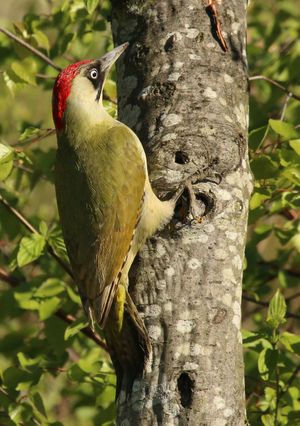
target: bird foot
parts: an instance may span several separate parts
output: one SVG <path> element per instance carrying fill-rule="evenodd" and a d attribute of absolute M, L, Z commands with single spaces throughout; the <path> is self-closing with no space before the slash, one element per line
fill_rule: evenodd
<path fill-rule="evenodd" d="M 172 198 L 175 205 L 184 192 L 187 191 L 189 200 L 188 205 L 188 209 L 186 216 L 190 215 L 193 221 L 199 224 L 203 222 L 204 218 L 214 205 L 214 201 L 213 197 L 206 192 L 198 191 L 197 196 L 196 194 L 193 185 L 209 183 L 219 185 L 222 179 L 221 174 L 215 173 L 211 176 L 205 177 L 200 173 L 196 173 L 183 183 Z M 203 206 L 201 207 L 205 206 L 203 213 L 199 214 L 199 210 L 201 210 L 199 200 Z"/>

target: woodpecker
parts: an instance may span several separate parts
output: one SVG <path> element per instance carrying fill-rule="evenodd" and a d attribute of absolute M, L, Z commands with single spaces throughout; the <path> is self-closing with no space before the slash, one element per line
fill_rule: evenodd
<path fill-rule="evenodd" d="M 110 116 L 106 111 L 102 102 L 104 82 L 111 67 L 129 44 L 125 42 L 97 60 L 86 60 L 72 64 L 60 72 L 55 82 L 53 92 L 53 119 L 55 124 L 58 144 L 55 169 L 55 185 L 58 208 L 64 238 L 70 262 L 84 310 L 93 329 L 96 323 L 104 332 L 118 378 L 117 393 L 125 380 L 125 386 L 132 386 L 133 381 L 142 369 L 151 349 L 148 334 L 133 302 L 128 292 L 128 272 L 137 253 L 147 238 L 170 221 L 174 211 L 175 199 L 161 201 L 153 192 L 148 176 L 146 156 L 139 138 L 130 128 Z"/>

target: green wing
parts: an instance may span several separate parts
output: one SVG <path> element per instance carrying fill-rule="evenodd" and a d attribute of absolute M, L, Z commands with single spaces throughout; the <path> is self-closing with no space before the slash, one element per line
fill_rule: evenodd
<path fill-rule="evenodd" d="M 107 318 L 132 240 L 140 213 L 145 184 L 146 175 L 144 153 L 140 143 L 133 133 L 125 126 L 120 124 L 109 129 L 104 132 L 99 129 L 97 136 L 78 144 L 75 150 L 65 139 L 60 145 L 57 156 L 56 169 L 56 188 L 58 204 L 64 236 L 68 252 L 85 309 L 90 318 L 95 318 L 99 325 L 103 327 Z"/>

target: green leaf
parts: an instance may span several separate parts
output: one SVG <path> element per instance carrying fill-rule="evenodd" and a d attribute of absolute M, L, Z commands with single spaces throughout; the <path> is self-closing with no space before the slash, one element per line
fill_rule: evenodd
<path fill-rule="evenodd" d="M 81 305 L 81 300 L 79 295 L 69 286 L 67 288 L 67 293 L 69 297 L 72 301 L 78 305 Z"/>
<path fill-rule="evenodd" d="M 274 419 L 272 415 L 270 414 L 265 414 L 267 415 L 263 415 L 261 416 L 262 424 L 265 426 L 274 426 L 275 422 L 274 424 Z"/>
<path fill-rule="evenodd" d="M 64 241 L 62 235 L 61 229 L 57 227 L 55 227 L 55 228 L 51 230 L 48 236 L 48 241 L 52 248 L 67 262 L 69 261 Z"/>
<path fill-rule="evenodd" d="M 272 328 L 276 329 L 282 324 L 286 322 L 285 318 L 286 310 L 286 305 L 284 297 L 281 293 L 279 289 L 278 289 L 273 297 L 270 302 L 268 310 L 267 321 Z"/>
<path fill-rule="evenodd" d="M 264 236 L 265 239 L 270 233 L 273 229 L 273 225 L 265 223 L 261 223 L 256 226 L 254 230 L 255 234 L 262 236 Z"/>
<path fill-rule="evenodd" d="M 13 25 L 14 28 L 16 33 L 22 37 L 27 37 L 27 31 L 25 27 L 23 22 L 14 22 Z"/>
<path fill-rule="evenodd" d="M 84 0 L 84 3 L 87 10 L 89 14 L 92 14 L 98 5 L 99 1 L 100 0 Z"/>
<path fill-rule="evenodd" d="M 13 71 L 8 69 L 8 70 L 3 72 L 3 77 L 4 81 L 12 96 L 14 96 L 19 88 L 24 86 L 24 83 L 21 84 L 19 78 L 12 72 Z M 17 79 L 18 81 L 15 80 Z"/>
<path fill-rule="evenodd" d="M 263 179 L 274 178 L 278 173 L 278 165 L 267 156 L 265 155 L 261 155 L 261 156 L 251 161 L 251 168 L 254 175 L 256 179 Z"/>
<path fill-rule="evenodd" d="M 289 352 L 296 353 L 299 355 L 300 355 L 300 336 L 293 333 L 288 332 L 284 332 L 280 335 L 279 340 Z"/>
<path fill-rule="evenodd" d="M 44 404 L 40 394 L 37 392 L 36 391 L 32 397 L 32 400 L 34 407 L 38 412 L 39 416 L 40 414 L 42 418 L 41 420 L 46 420 L 47 418 L 47 416 Z"/>
<path fill-rule="evenodd" d="M 27 58 L 21 62 L 17 62 L 15 61 L 11 63 L 11 68 L 16 75 L 23 81 L 27 83 L 32 85 L 36 85 L 35 75 L 36 71 L 35 67 L 32 66 L 33 62 Z"/>
<path fill-rule="evenodd" d="M 78 319 L 75 321 L 65 329 L 64 339 L 67 340 L 71 337 L 75 335 L 79 332 L 84 328 L 88 326 L 88 322 L 81 319 Z"/>
<path fill-rule="evenodd" d="M 17 262 L 19 267 L 26 265 L 40 257 L 43 253 L 46 243 L 45 239 L 42 235 L 38 234 L 33 234 L 29 237 L 23 237 L 21 240 L 17 256 Z"/>
<path fill-rule="evenodd" d="M 290 167 L 286 167 L 282 172 L 282 176 L 283 176 L 293 183 L 297 185 L 300 185 L 300 170 L 298 166 L 294 167 L 292 166 Z"/>
<path fill-rule="evenodd" d="M 299 133 L 295 130 L 293 125 L 280 120 L 277 120 L 269 119 L 269 125 L 277 134 L 281 136 L 285 139 L 292 139 L 297 138 L 298 134 Z"/>
<path fill-rule="evenodd" d="M 39 230 L 42 236 L 43 235 L 45 237 L 46 237 L 48 232 L 48 228 L 47 224 L 43 221 L 41 221 L 39 225 Z"/>
<path fill-rule="evenodd" d="M 2 144 L 0 144 L 0 181 L 2 181 L 6 179 L 9 175 L 13 167 L 14 151 L 9 146 Z"/>
<path fill-rule="evenodd" d="M 289 144 L 294 151 L 299 155 L 300 155 L 300 139 L 295 139 L 290 141 L 289 140 Z"/>
<path fill-rule="evenodd" d="M 100 364 L 101 362 L 100 358 L 101 354 L 101 350 L 98 348 L 94 348 L 86 355 L 88 356 L 83 357 L 78 361 L 78 365 L 84 372 L 88 373 L 92 373 L 96 374 L 99 373 L 101 366 Z"/>
<path fill-rule="evenodd" d="M 61 300 L 57 297 L 51 297 L 53 298 L 46 299 L 41 302 L 39 306 L 39 316 L 42 321 L 43 321 L 52 316 L 58 309 L 61 303 Z"/>
<path fill-rule="evenodd" d="M 4 371 L 3 376 L 3 381 L 5 385 L 8 389 L 17 390 L 23 390 L 28 389 L 31 385 L 39 380 L 42 371 L 38 368 L 36 368 L 32 371 L 25 370 L 18 368 L 14 367 L 10 367 Z"/>
<path fill-rule="evenodd" d="M 299 254 L 300 252 L 300 234 L 297 234 L 293 236 L 290 240 L 291 245 L 298 251 Z"/>
<path fill-rule="evenodd" d="M 35 300 L 31 300 L 19 298 L 17 299 L 17 297 L 15 296 L 17 300 L 18 304 L 20 307 L 21 308 L 27 310 L 38 310 L 39 308 L 39 302 Z"/>
<path fill-rule="evenodd" d="M 82 369 L 81 370 L 77 364 L 75 364 L 69 369 L 68 374 L 69 378 L 74 381 L 81 383 L 83 382 L 86 376 L 86 374 Z"/>
<path fill-rule="evenodd" d="M 18 403 L 11 403 L 9 407 L 8 412 L 10 418 L 16 426 L 21 426 L 25 424 L 30 424 L 30 421 L 32 417 L 32 410 L 31 406 L 25 403 L 22 404 Z"/>
<path fill-rule="evenodd" d="M 277 364 L 278 352 L 269 348 L 264 348 L 260 353 L 258 359 L 258 370 L 263 380 L 267 381 L 274 370 Z"/>
<path fill-rule="evenodd" d="M 56 278 L 50 278 L 45 281 L 42 284 L 34 293 L 34 297 L 43 299 L 55 296 L 65 291 L 65 287 L 64 283 L 60 280 Z"/>
<path fill-rule="evenodd" d="M 101 31 L 101 32 L 106 30 L 106 20 L 102 19 L 100 19 L 94 23 L 93 26 L 93 30 L 96 31 Z"/>
<path fill-rule="evenodd" d="M 270 194 L 265 194 L 257 192 L 255 192 L 252 196 L 250 202 L 250 209 L 253 210 L 261 205 L 266 200 L 270 198 Z"/>
<path fill-rule="evenodd" d="M 50 46 L 48 38 L 46 35 L 46 34 L 39 30 L 35 30 L 33 35 L 31 37 L 37 42 L 37 46 L 46 50 L 47 50 L 47 53 L 50 49 Z"/>
<path fill-rule="evenodd" d="M 69 47 L 72 41 L 75 39 L 76 35 L 73 33 L 66 33 L 62 38 L 60 44 L 60 53 L 63 54 Z"/>
<path fill-rule="evenodd" d="M 19 138 L 19 142 L 24 142 L 25 140 L 33 138 L 33 137 L 37 137 L 44 132 L 45 132 L 45 129 L 35 128 L 37 127 L 28 126 L 20 136 Z"/>
<path fill-rule="evenodd" d="M 261 344 L 263 344 L 270 347 L 271 348 L 272 347 L 269 341 L 266 340 L 262 335 L 258 333 L 254 333 L 247 330 L 242 330 L 243 340 L 243 346 L 246 347 L 253 347 L 251 348 L 257 347 Z"/>
<path fill-rule="evenodd" d="M 28 367 L 39 364 L 39 363 L 42 358 L 42 356 L 40 355 L 34 358 L 30 358 L 25 354 L 21 352 L 20 351 L 17 355 L 17 357 L 22 368 L 23 367 L 25 369 Z"/>

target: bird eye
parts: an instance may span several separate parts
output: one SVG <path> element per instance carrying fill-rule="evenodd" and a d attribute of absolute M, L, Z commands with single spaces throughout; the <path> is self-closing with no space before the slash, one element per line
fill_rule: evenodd
<path fill-rule="evenodd" d="M 90 77 L 95 80 L 97 79 L 98 75 L 98 70 L 95 68 L 93 68 L 90 72 Z"/>

